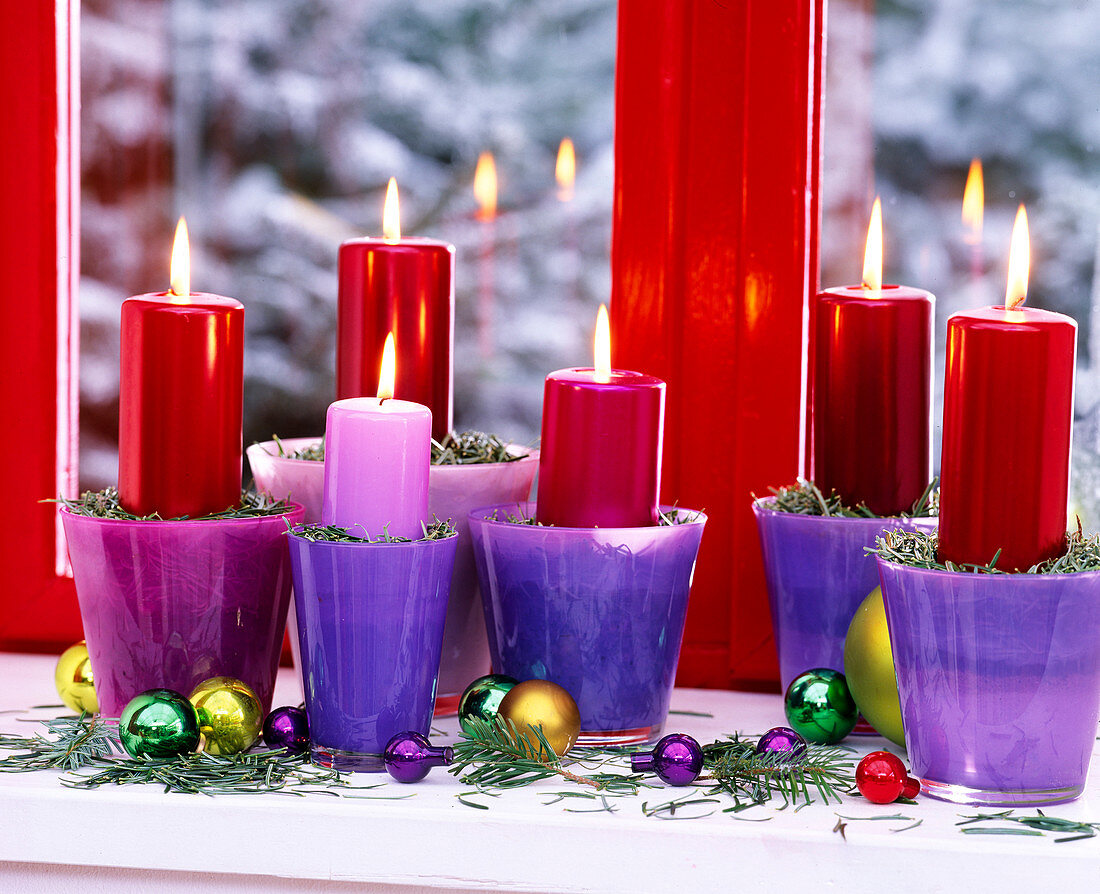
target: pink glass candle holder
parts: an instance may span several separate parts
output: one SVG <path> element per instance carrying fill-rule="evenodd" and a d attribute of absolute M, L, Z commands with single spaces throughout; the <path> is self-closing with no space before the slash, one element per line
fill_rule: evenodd
<path fill-rule="evenodd" d="M 279 442 L 271 441 L 249 445 L 246 451 L 257 490 L 278 499 L 292 499 L 304 508 L 303 524 L 320 523 L 324 482 L 323 463 L 313 460 L 298 459 L 279 455 Z M 323 438 L 317 437 L 281 439 L 283 450 L 288 454 L 319 444 Z"/>
<path fill-rule="evenodd" d="M 547 679 L 564 687 L 576 699 L 581 715 L 580 744 L 647 742 L 660 736 L 666 718 L 679 655 L 692 576 L 706 518 L 704 514 L 664 507 L 665 512 L 690 521 L 679 524 L 626 528 L 566 528 L 512 523 L 505 520 L 511 513 L 534 517 L 535 503 L 513 503 L 473 510 L 469 516 L 494 671 L 521 679 Z"/>
<path fill-rule="evenodd" d="M 1018 806 L 1052 804 L 1073 800 L 1082 793 L 1096 737 L 1100 698 L 1100 572 L 1049 575 L 956 573 L 903 566 L 878 560 L 895 663 L 908 757 L 924 794 L 955 803 L 988 806 Z"/>
<path fill-rule="evenodd" d="M 301 669 L 310 728 L 312 760 L 319 765 L 352 771 L 383 772 L 382 754 L 388 741 L 397 733 L 411 730 L 427 735 L 432 719 L 448 592 L 458 538 L 398 543 L 313 542 L 293 534 L 289 538 L 302 665 Z"/>
<path fill-rule="evenodd" d="M 134 521 L 92 517 L 61 511 L 101 714 L 117 718 L 129 700 L 146 689 L 163 687 L 189 694 L 197 684 L 215 675 L 241 679 L 255 690 L 265 712 L 269 710 L 290 599 L 291 576 L 286 543 L 286 522 L 300 522 L 303 509 L 295 505 L 282 515 L 234 519 L 171 521 Z"/>
<path fill-rule="evenodd" d="M 753 503 L 763 554 L 770 610 L 780 665 L 781 685 L 784 691 L 795 677 L 810 669 L 824 667 L 843 672 L 844 645 L 849 625 L 861 602 L 880 584 L 874 558 L 865 553 L 883 531 L 899 529 L 932 532 L 936 529 L 937 518 L 861 518 L 807 515 L 773 510 L 768 498 Z M 873 733 L 873 729 L 862 721 L 856 732 Z"/>
<path fill-rule="evenodd" d="M 451 520 L 459 533 L 443 638 L 436 705 L 436 716 L 454 716 L 462 692 L 471 681 L 489 672 L 489 651 L 467 518 L 471 508 L 510 501 L 527 501 L 539 462 L 539 450 L 510 445 L 511 452 L 528 454 L 512 462 L 430 466 L 429 476 L 429 515 Z M 320 522 L 323 485 L 323 463 L 280 456 L 277 443 L 272 441 L 251 445 L 247 450 L 258 490 L 279 498 L 293 498 L 304 505 L 304 523 Z M 301 667 L 296 622 L 296 609 L 292 600 L 288 624 L 295 667 Z M 288 453 L 317 444 L 321 437 L 286 439 L 281 442 Z"/>
<path fill-rule="evenodd" d="M 473 680 L 490 672 L 490 656 L 472 543 L 467 516 L 473 508 L 493 504 L 525 501 L 529 498 L 539 459 L 538 450 L 531 450 L 524 458 L 509 462 L 460 465 L 433 465 L 430 470 L 429 489 L 429 512 L 442 520 L 450 519 L 459 532 L 444 631 L 435 711 L 437 716 L 456 715 L 461 694 Z"/>

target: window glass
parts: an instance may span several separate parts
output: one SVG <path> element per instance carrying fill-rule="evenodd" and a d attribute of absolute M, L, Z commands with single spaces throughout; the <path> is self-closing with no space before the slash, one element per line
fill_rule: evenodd
<path fill-rule="evenodd" d="M 326 405 L 335 397 L 336 247 L 346 238 L 380 233 L 384 188 L 390 175 L 399 180 L 404 234 L 441 238 L 456 245 L 455 422 L 459 428 L 481 428 L 527 443 L 538 437 L 543 376 L 554 368 L 589 364 L 596 307 L 609 296 L 615 4 L 606 0 L 378 0 L 369 4 L 330 0 L 169 0 L 84 0 L 82 12 L 82 259 L 81 484 L 96 488 L 117 481 L 118 306 L 127 295 L 166 289 L 171 236 L 177 214 L 186 213 L 192 238 L 192 288 L 234 296 L 246 305 L 245 441 L 322 433 Z M 473 190 L 474 167 L 481 152 L 493 152 L 498 179 L 497 211 L 481 215 Z M 555 183 L 556 158 L 562 138 L 572 138 L 577 160 L 576 184 L 566 191 Z"/>

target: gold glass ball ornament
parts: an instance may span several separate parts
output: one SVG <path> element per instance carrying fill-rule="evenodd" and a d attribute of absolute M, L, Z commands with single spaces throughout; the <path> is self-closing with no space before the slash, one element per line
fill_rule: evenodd
<path fill-rule="evenodd" d="M 901 747 L 906 747 L 893 658 L 881 588 L 876 588 L 862 601 L 851 622 L 845 639 L 844 656 L 844 670 L 852 696 L 865 719 L 883 736 Z"/>
<path fill-rule="evenodd" d="M 77 712 L 97 713 L 99 709 L 95 691 L 93 674 L 85 641 L 82 640 L 68 648 L 61 654 L 55 669 L 55 685 L 62 702 L 71 709 Z"/>
<path fill-rule="evenodd" d="M 540 726 L 547 741 L 559 757 L 565 755 L 576 742 L 580 732 L 580 716 L 578 706 L 570 694 L 562 687 L 549 681 L 536 679 L 518 683 L 509 690 L 500 703 L 498 711 L 499 715 L 514 724 L 519 735 L 527 739 L 536 753 L 540 746 L 539 739 L 531 728 Z"/>
<path fill-rule="evenodd" d="M 204 750 L 210 754 L 225 755 L 247 751 L 258 737 L 263 723 L 263 712 L 258 698 L 252 689 L 240 680 L 230 677 L 221 676 L 211 678 L 199 684 L 189 697 L 198 715 L 200 732 L 205 740 Z"/>

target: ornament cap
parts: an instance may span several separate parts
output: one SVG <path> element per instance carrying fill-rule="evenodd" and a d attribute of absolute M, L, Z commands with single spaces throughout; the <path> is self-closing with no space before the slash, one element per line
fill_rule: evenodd
<path fill-rule="evenodd" d="M 635 753 L 631 755 L 631 770 L 636 773 L 641 772 L 652 772 L 654 769 L 654 756 L 653 752 L 644 752 L 640 753 Z"/>

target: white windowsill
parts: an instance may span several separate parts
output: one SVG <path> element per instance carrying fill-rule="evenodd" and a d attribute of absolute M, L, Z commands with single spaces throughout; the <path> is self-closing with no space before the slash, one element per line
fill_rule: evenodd
<path fill-rule="evenodd" d="M 875 806 L 853 796 L 840 807 L 816 803 L 797 812 L 762 805 L 733 817 L 722 813 L 696 820 L 666 821 L 641 815 L 641 802 L 662 803 L 691 789 L 646 790 L 639 798 L 615 799 L 616 813 L 567 813 L 564 808 L 591 805 L 568 800 L 546 807 L 544 793 L 568 789 L 569 784 L 551 781 L 482 800 L 489 810 L 466 808 L 453 796 L 469 789 L 437 769 L 424 782 L 407 787 L 390 782 L 376 794 L 416 795 L 406 800 L 390 801 L 268 795 L 206 797 L 165 793 L 151 785 L 76 791 L 61 787 L 55 773 L 0 774 L 0 862 L 0 890 L 142 890 L 235 891 L 351 890 L 347 882 L 369 883 L 355 890 L 487 890 L 569 892 L 692 892 L 776 890 L 961 891 L 969 884 L 977 890 L 1093 890 L 1100 873 L 1100 838 L 1057 845 L 1050 837 L 961 835 L 955 823 L 978 810 L 921 799 L 918 805 Z M 707 742 L 738 729 L 755 735 L 784 722 L 779 696 L 715 691 L 677 690 L 672 709 L 714 713 L 714 719 L 672 715 L 665 731 L 685 731 Z M 52 680 L 55 657 L 0 654 L 0 712 L 56 702 Z M 1084 798 L 1044 811 L 1055 816 L 1100 823 L 1100 783 L 1096 759 Z M 858 818 L 900 813 L 924 821 L 917 828 L 891 833 L 909 821 L 848 822 L 845 839 L 833 831 L 839 813 Z M 301 692 L 291 671 L 282 670 L 275 704 L 298 702 Z M 39 728 L 0 713 L 0 730 L 26 735 Z M 861 754 L 885 744 L 882 739 L 852 739 Z M 452 718 L 436 725 L 451 732 L 458 726 Z M 361 777 L 365 783 L 387 780 L 388 776 Z"/>

